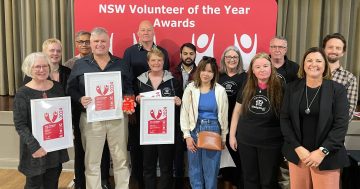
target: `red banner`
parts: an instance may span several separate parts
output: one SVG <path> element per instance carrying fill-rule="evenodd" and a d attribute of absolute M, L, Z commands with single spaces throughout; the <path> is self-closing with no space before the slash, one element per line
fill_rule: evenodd
<path fill-rule="evenodd" d="M 227 46 L 234 45 L 239 47 L 244 61 L 245 67 L 247 67 L 251 58 L 258 52 L 268 52 L 270 39 L 275 35 L 276 28 L 277 5 L 275 0 L 266 0 L 258 1 L 250 0 L 228 1 L 207 1 L 203 0 L 195 1 L 156 1 L 144 0 L 140 1 L 136 0 L 75 0 L 75 31 L 86 30 L 90 31 L 95 27 L 102 27 L 106 28 L 111 36 L 111 51 L 117 56 L 122 57 L 125 49 L 133 44 L 137 42 L 137 33 L 139 23 L 143 20 L 149 20 L 154 23 L 155 33 L 155 43 L 167 49 L 169 53 L 171 64 L 173 66 L 179 63 L 179 49 L 182 44 L 188 42 L 192 42 L 197 48 L 197 60 L 201 59 L 203 55 L 214 56 L 219 62 L 222 53 Z"/>

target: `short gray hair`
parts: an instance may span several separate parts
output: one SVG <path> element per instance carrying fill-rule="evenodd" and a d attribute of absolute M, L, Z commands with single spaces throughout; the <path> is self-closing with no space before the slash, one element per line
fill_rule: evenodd
<path fill-rule="evenodd" d="M 96 27 L 91 31 L 91 35 L 95 35 L 106 34 L 108 35 L 108 31 L 104 28 L 100 27 Z"/>
<path fill-rule="evenodd" d="M 287 40 L 284 36 L 274 36 L 270 41 L 270 42 L 275 39 L 282 40 L 286 42 L 286 45 L 288 43 Z"/>
<path fill-rule="evenodd" d="M 48 57 L 45 53 L 41 52 L 35 52 L 30 54 L 29 54 L 24 60 L 21 68 L 24 74 L 28 76 L 28 77 L 32 77 L 31 73 L 32 69 L 33 66 L 35 62 L 39 59 L 44 59 L 47 63 L 49 67 L 49 71 L 51 71 L 50 68 L 50 61 Z"/>

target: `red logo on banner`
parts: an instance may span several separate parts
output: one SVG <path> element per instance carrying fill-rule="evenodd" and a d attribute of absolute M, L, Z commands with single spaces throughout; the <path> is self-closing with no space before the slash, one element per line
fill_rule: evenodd
<path fill-rule="evenodd" d="M 165 48 L 169 53 L 172 68 L 179 63 L 179 49 L 182 44 L 188 42 L 192 42 L 197 48 L 197 52 L 196 63 L 205 55 L 215 57 L 219 62 L 222 54 L 226 47 L 233 45 L 238 47 L 241 53 L 246 70 L 252 57 L 258 52 L 268 52 L 269 46 L 269 42 L 276 32 L 277 4 L 275 0 L 268 0 L 256 1 L 252 0 L 230 1 L 209 1 L 205 0 L 191 1 L 161 1 L 145 0 L 141 1 L 125 0 L 120 1 L 118 0 L 74 0 L 75 14 L 75 31 L 86 30 L 90 30 L 96 27 L 103 27 L 107 29 L 109 33 L 111 46 L 110 50 L 117 56 L 122 57 L 125 49 L 136 43 L 138 38 L 137 34 L 139 23 L 143 20 L 149 20 L 153 23 L 156 35 L 154 38 L 155 43 Z M 86 9 L 83 7 L 86 3 Z"/>
<path fill-rule="evenodd" d="M 43 140 L 50 140 L 64 137 L 64 133 L 63 114 L 63 109 L 61 108 L 59 108 L 59 110 L 53 112 L 52 116 L 52 118 L 50 113 L 45 113 L 44 115 L 45 121 L 46 119 L 47 124 L 43 125 Z"/>
<path fill-rule="evenodd" d="M 113 82 L 111 82 L 107 85 L 103 85 L 105 86 L 98 85 L 96 88 L 96 90 L 99 96 L 96 96 L 95 99 L 95 110 L 97 111 L 106 110 L 115 109 L 114 89 L 114 85 Z M 102 89 L 103 87 L 103 91 Z"/>
<path fill-rule="evenodd" d="M 157 111 L 156 115 L 155 112 L 152 108 L 149 113 L 153 120 L 149 120 L 148 123 L 148 134 L 166 134 L 167 132 L 167 108 L 165 107 Z"/>

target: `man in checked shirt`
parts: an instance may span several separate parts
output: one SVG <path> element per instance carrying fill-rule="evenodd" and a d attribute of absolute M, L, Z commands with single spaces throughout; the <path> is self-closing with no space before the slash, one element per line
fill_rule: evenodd
<path fill-rule="evenodd" d="M 322 46 L 328 59 L 331 71 L 332 79 L 333 80 L 345 86 L 347 90 L 347 96 L 350 104 L 349 115 L 349 119 L 351 120 L 357 105 L 358 95 L 358 86 L 356 78 L 352 73 L 342 67 L 340 63 L 340 59 L 346 51 L 346 41 L 343 35 L 339 33 L 334 33 L 326 36 L 323 40 Z"/>

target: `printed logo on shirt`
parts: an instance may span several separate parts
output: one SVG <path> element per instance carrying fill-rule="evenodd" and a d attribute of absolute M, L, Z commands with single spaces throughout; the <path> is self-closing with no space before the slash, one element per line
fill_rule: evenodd
<path fill-rule="evenodd" d="M 170 87 L 166 87 L 162 89 L 162 95 L 163 97 L 167 97 L 172 96 L 172 91 Z"/>
<path fill-rule="evenodd" d="M 284 76 L 279 73 L 277 73 L 277 75 L 280 79 L 284 81 L 285 85 L 286 84 L 286 80 Z"/>
<path fill-rule="evenodd" d="M 235 89 L 238 89 L 238 86 L 236 82 L 232 81 L 227 81 L 222 84 L 226 90 L 226 92 L 228 96 L 232 96 L 236 95 L 237 90 Z"/>
<path fill-rule="evenodd" d="M 262 95 L 255 95 L 250 101 L 249 107 L 249 111 L 255 114 L 266 114 L 270 109 L 270 102 L 268 98 L 266 96 Z"/>

